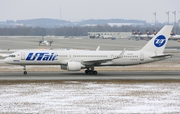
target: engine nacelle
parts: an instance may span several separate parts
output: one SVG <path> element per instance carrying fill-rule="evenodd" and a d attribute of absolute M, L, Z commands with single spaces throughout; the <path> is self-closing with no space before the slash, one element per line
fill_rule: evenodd
<path fill-rule="evenodd" d="M 69 62 L 68 61 L 67 70 L 72 71 L 77 71 L 82 70 L 80 69 L 84 66 L 79 62 Z"/>
<path fill-rule="evenodd" d="M 81 70 L 82 67 L 84 67 L 80 62 L 76 62 L 72 61 L 74 62 L 68 62 L 67 66 L 65 65 L 61 65 L 61 69 L 71 71 L 77 71 Z"/>

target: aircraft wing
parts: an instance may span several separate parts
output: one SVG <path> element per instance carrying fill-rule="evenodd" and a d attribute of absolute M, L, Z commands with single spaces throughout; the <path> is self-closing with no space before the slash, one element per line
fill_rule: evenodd
<path fill-rule="evenodd" d="M 96 65 L 94 64 L 98 65 L 97 64 L 105 63 L 109 61 L 114 60 L 112 59 L 108 58 L 110 59 L 101 59 L 97 60 L 99 59 L 94 60 L 96 59 L 92 60 L 85 60 L 81 61 L 82 64 L 87 65 Z"/>
<path fill-rule="evenodd" d="M 105 63 L 112 60 L 116 59 L 121 58 L 123 57 L 126 50 L 126 47 L 119 55 L 118 57 L 110 56 L 112 57 L 104 58 L 98 58 L 87 60 L 80 61 L 82 62 L 80 63 L 87 65 L 88 63 L 88 65 L 92 64 L 90 65 L 94 64 L 98 64 Z"/>

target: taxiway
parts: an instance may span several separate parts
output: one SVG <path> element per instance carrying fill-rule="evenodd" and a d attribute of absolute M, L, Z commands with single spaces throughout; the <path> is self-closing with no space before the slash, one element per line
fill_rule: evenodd
<path fill-rule="evenodd" d="M 12 80 L 16 81 L 21 80 L 39 80 L 43 81 L 52 80 L 180 80 L 180 71 L 175 71 L 157 72 L 137 72 L 133 71 L 129 72 L 124 72 L 118 71 L 120 72 L 101 72 L 97 75 L 87 75 L 83 73 L 85 72 L 30 72 L 26 75 L 25 75 L 20 72 L 1 72 L 0 75 L 0 80 L 8 80 L 8 81 Z"/>

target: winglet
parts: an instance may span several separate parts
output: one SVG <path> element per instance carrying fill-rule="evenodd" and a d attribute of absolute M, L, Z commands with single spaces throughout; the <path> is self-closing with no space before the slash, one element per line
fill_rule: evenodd
<path fill-rule="evenodd" d="M 124 48 L 124 49 L 120 54 L 118 58 L 122 58 L 123 57 L 126 50 L 126 48 Z"/>
<path fill-rule="evenodd" d="M 100 47 L 99 45 L 96 49 L 96 51 L 99 51 Z"/>

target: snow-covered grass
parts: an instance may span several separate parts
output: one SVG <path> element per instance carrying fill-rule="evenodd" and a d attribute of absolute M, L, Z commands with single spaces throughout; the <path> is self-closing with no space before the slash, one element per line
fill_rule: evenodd
<path fill-rule="evenodd" d="M 91 82 L 81 81 L 60 81 L 58 82 L 32 82 L 24 83 L 0 82 L 0 113 L 41 113 L 45 114 L 54 113 L 84 113 L 99 113 L 103 114 L 110 113 L 180 113 L 180 81 L 169 81 L 165 82 L 161 81 L 157 82 L 153 81 L 149 82 L 133 81 L 95 81 Z"/>

